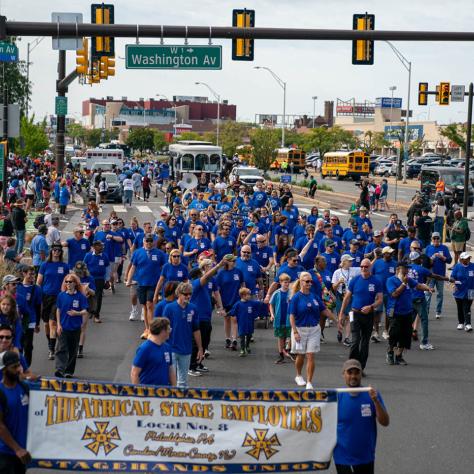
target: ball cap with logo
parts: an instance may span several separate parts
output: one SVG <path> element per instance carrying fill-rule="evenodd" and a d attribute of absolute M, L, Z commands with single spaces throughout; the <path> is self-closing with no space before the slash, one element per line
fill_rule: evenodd
<path fill-rule="evenodd" d="M 0 370 L 2 370 L 5 368 L 18 363 L 20 362 L 19 356 L 16 352 L 12 351 L 5 351 L 1 353 L 0 354 Z"/>

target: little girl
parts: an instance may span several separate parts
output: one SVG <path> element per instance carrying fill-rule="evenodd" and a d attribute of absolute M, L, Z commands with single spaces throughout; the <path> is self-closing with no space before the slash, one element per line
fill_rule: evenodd
<path fill-rule="evenodd" d="M 22 328 L 21 321 L 17 313 L 17 308 L 16 301 L 9 295 L 3 295 L 0 300 L 0 324 L 3 325 L 4 324 L 10 326 L 14 334 L 13 344 L 15 348 L 20 349 L 21 347 L 22 332 Z"/>

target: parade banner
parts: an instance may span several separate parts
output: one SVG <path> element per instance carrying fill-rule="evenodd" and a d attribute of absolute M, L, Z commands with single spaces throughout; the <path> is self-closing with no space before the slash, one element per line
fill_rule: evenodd
<path fill-rule="evenodd" d="M 327 469 L 336 443 L 337 419 L 337 394 L 335 390 L 276 390 L 192 389 L 182 390 L 170 387 L 143 386 L 100 382 L 44 378 L 32 386 L 30 393 L 28 439 L 27 448 L 33 456 L 33 467 L 79 471 L 133 472 L 212 472 L 216 473 L 267 472 L 310 472 Z"/>

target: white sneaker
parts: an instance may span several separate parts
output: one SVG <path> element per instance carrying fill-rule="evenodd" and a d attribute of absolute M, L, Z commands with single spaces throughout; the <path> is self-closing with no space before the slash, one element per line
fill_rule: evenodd
<path fill-rule="evenodd" d="M 437 320 L 441 319 L 441 314 L 438 313 L 437 312 L 435 317 Z"/>
<path fill-rule="evenodd" d="M 302 386 L 306 385 L 306 381 L 304 379 L 301 375 L 295 377 L 295 381 L 298 386 Z"/>
<path fill-rule="evenodd" d="M 428 343 L 426 344 L 420 344 L 420 349 L 423 350 L 434 350 L 434 346 L 432 344 Z"/>
<path fill-rule="evenodd" d="M 462 330 L 464 329 L 464 325 L 461 323 L 460 322 L 457 326 L 457 330 Z"/>
<path fill-rule="evenodd" d="M 306 390 L 313 390 L 314 388 L 311 382 L 307 382 L 306 385 Z"/>
<path fill-rule="evenodd" d="M 389 339 L 389 335 L 387 331 L 385 329 L 382 334 L 382 336 L 384 340 L 388 340 Z"/>
<path fill-rule="evenodd" d="M 129 320 L 132 321 L 137 321 L 141 318 L 139 318 L 138 309 L 136 306 L 133 306 L 131 311 L 130 314 Z"/>
<path fill-rule="evenodd" d="M 471 332 L 472 330 L 472 325 L 470 324 L 466 324 L 464 330 L 467 332 Z"/>

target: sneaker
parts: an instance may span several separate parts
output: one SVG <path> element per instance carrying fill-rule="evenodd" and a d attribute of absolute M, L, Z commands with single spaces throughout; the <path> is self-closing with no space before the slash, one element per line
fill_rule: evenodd
<path fill-rule="evenodd" d="M 430 343 L 425 343 L 427 344 L 420 344 L 420 349 L 423 350 L 434 350 L 434 346 Z"/>
<path fill-rule="evenodd" d="M 280 364 L 284 363 L 284 356 L 281 354 L 280 354 L 278 359 L 275 362 L 275 364 Z"/>
<path fill-rule="evenodd" d="M 69 378 L 69 379 L 73 378 L 73 375 L 68 373 L 67 372 L 64 376 L 65 378 Z"/>
<path fill-rule="evenodd" d="M 323 333 L 321 333 L 320 338 L 320 344 L 326 344 L 326 342 L 325 337 Z"/>
<path fill-rule="evenodd" d="M 306 385 L 306 381 L 304 379 L 301 375 L 299 375 L 295 377 L 295 381 L 298 386 L 304 386 Z"/>
<path fill-rule="evenodd" d="M 255 340 L 253 336 L 250 337 L 250 342 L 253 343 L 255 342 Z"/>
<path fill-rule="evenodd" d="M 342 341 L 342 333 L 343 332 L 339 331 L 337 333 L 337 340 L 340 344 Z"/>
<path fill-rule="evenodd" d="M 132 307 L 132 309 L 130 313 L 129 320 L 132 321 L 136 321 L 140 320 L 139 312 L 137 307 Z"/>
<path fill-rule="evenodd" d="M 384 330 L 382 334 L 382 338 L 385 340 L 388 340 L 389 338 L 389 334 L 387 330 Z"/>
<path fill-rule="evenodd" d="M 380 341 L 378 334 L 376 331 L 373 331 L 371 336 L 370 341 L 375 343 L 379 343 Z"/>
<path fill-rule="evenodd" d="M 392 351 L 386 353 L 386 360 L 388 365 L 394 365 L 395 361 L 394 358 L 394 352 Z"/>
<path fill-rule="evenodd" d="M 205 358 L 209 358 L 211 354 L 209 350 L 205 350 L 204 355 Z"/>
<path fill-rule="evenodd" d="M 48 354 L 48 360 L 55 360 L 55 351 L 51 351 L 51 349 Z"/>
<path fill-rule="evenodd" d="M 229 349 L 230 347 L 231 349 L 231 339 L 227 338 L 225 341 L 225 348 Z"/>
<path fill-rule="evenodd" d="M 57 370 L 56 372 L 55 370 L 54 376 L 58 378 L 63 378 L 64 376 L 64 375 L 61 371 Z"/>
<path fill-rule="evenodd" d="M 350 347 L 351 345 L 351 340 L 350 342 L 349 338 L 345 338 L 343 342 L 343 345 L 347 347 Z"/>
<path fill-rule="evenodd" d="M 418 341 L 419 339 L 418 340 L 418 335 L 417 330 L 413 330 L 412 333 L 412 337 L 413 341 Z"/>
<path fill-rule="evenodd" d="M 84 358 L 84 355 L 82 350 L 79 350 L 77 356 L 78 359 L 80 359 Z"/>
<path fill-rule="evenodd" d="M 95 316 L 94 318 L 94 322 L 98 324 L 102 323 L 101 319 L 100 318 L 100 317 Z"/>
<path fill-rule="evenodd" d="M 296 358 L 295 355 L 290 352 L 286 352 L 283 354 L 293 362 L 297 359 Z"/>
<path fill-rule="evenodd" d="M 396 365 L 404 365 L 404 366 L 408 365 L 404 358 L 401 356 L 396 356 L 396 357 L 395 361 Z"/>
<path fill-rule="evenodd" d="M 307 382 L 306 385 L 306 390 L 313 390 L 314 388 L 311 382 Z"/>
<path fill-rule="evenodd" d="M 239 357 L 245 357 L 247 354 L 245 350 L 243 348 L 240 352 Z"/>
<path fill-rule="evenodd" d="M 202 375 L 199 371 L 195 370 L 190 370 L 192 369 L 188 370 L 188 374 L 189 376 L 198 377 Z"/>
<path fill-rule="evenodd" d="M 436 313 L 435 317 L 437 320 L 441 319 L 441 314 L 437 313 Z"/>
<path fill-rule="evenodd" d="M 232 341 L 231 350 L 233 351 L 237 351 L 237 341 L 235 340 Z"/>
<path fill-rule="evenodd" d="M 148 329 L 144 329 L 146 330 L 141 334 L 140 338 L 143 340 L 146 340 L 148 337 L 149 333 Z"/>
<path fill-rule="evenodd" d="M 205 373 L 209 372 L 209 368 L 208 368 L 202 364 L 201 364 L 199 365 L 198 365 L 196 369 L 198 372 Z"/>
<path fill-rule="evenodd" d="M 472 332 L 472 325 L 470 324 L 466 324 L 464 330 L 467 332 Z"/>
<path fill-rule="evenodd" d="M 460 323 L 457 325 L 457 330 L 463 330 L 464 328 L 464 324 Z"/>

